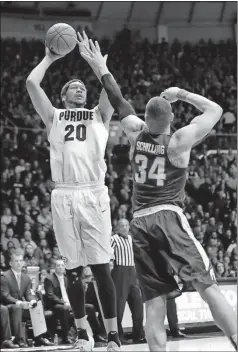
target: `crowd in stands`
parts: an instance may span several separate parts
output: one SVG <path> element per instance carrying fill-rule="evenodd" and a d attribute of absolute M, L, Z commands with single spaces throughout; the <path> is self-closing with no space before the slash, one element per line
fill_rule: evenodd
<path fill-rule="evenodd" d="M 30 102 L 25 86 L 26 77 L 44 55 L 44 45 L 36 40 L 18 42 L 14 39 L 1 39 L 2 59 L 2 82 L 1 89 L 2 115 L 10 119 L 17 127 L 10 129 L 2 126 L 1 133 L 2 160 L 1 183 L 2 214 L 1 219 L 1 271 L 8 270 L 11 254 L 18 250 L 24 255 L 25 269 L 29 266 L 40 266 L 41 278 L 54 271 L 56 260 L 61 257 L 55 240 L 50 205 L 50 194 L 55 185 L 51 180 L 49 164 L 49 143 L 41 121 Z M 123 94 L 133 105 L 138 113 L 142 113 L 149 98 L 170 86 L 178 86 L 208 97 L 219 103 L 224 108 L 224 116 L 214 129 L 219 133 L 236 133 L 237 106 L 236 99 L 236 45 L 231 41 L 217 43 L 201 41 L 195 45 L 175 41 L 170 45 L 164 41 L 159 44 L 152 44 L 147 40 L 143 40 L 124 28 L 112 42 L 104 37 L 100 42 L 103 52 L 109 52 L 109 66 L 121 86 Z M 219 149 L 213 154 L 208 154 L 208 147 L 206 143 L 193 149 L 187 175 L 185 213 L 195 235 L 206 251 L 215 269 L 217 277 L 237 277 L 237 211 L 236 207 L 237 169 L 236 155 L 230 148 L 227 154 Z M 119 219 L 126 218 L 131 221 L 132 215 L 131 197 L 132 187 L 131 168 L 128 157 L 129 145 L 125 137 L 120 137 L 120 143 L 107 152 L 105 156 L 108 168 L 106 176 L 106 184 L 109 189 L 113 229 L 115 231 Z M 99 84 L 91 71 L 76 50 L 65 58 L 54 63 L 45 76 L 42 85 L 55 107 L 62 107 L 60 100 L 60 90 L 64 83 L 73 77 L 78 77 L 86 82 L 88 90 L 88 108 L 97 105 L 100 88 Z M 187 104 L 180 102 L 174 105 L 175 120 L 174 127 L 178 128 L 188 123 L 197 113 L 195 109 Z M 229 149 L 225 139 L 222 143 L 221 149 Z"/>
<path fill-rule="evenodd" d="M 142 39 L 139 34 L 124 28 L 113 41 L 103 38 L 99 40 L 103 53 L 109 53 L 108 60 L 109 68 L 120 84 L 124 95 L 133 105 L 137 113 L 143 113 L 147 102 L 149 98 L 161 92 L 170 86 L 177 86 L 205 96 L 217 102 L 223 107 L 224 113 L 223 119 L 216 126 L 217 132 L 236 133 L 237 106 L 236 99 L 237 92 L 236 71 L 236 41 L 228 40 L 217 43 L 201 40 L 195 45 L 190 43 L 182 43 L 177 39 L 170 45 L 164 40 L 160 43 L 151 43 L 146 39 Z M 32 69 L 44 56 L 44 46 L 41 41 L 35 40 L 18 42 L 14 39 L 2 39 L 1 43 L 2 59 L 2 82 L 1 89 L 2 111 L 15 122 L 18 126 L 36 129 L 42 125 L 38 115 L 34 111 L 25 87 L 25 81 L 27 76 Z M 62 107 L 60 99 L 60 92 L 63 85 L 71 78 L 79 78 L 85 82 L 88 89 L 88 100 L 87 107 L 92 108 L 98 103 L 99 89 L 100 85 L 88 64 L 81 58 L 77 48 L 64 58 L 56 61 L 48 70 L 44 79 L 42 85 L 55 107 Z M 177 128 L 187 124 L 197 110 L 181 101 L 173 105 L 175 116 L 174 126 Z M 37 137 L 37 146 L 42 144 L 41 137 Z"/>

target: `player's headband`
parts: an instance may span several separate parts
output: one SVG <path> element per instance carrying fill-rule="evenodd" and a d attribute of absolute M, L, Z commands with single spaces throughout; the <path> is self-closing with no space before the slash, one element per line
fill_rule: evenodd
<path fill-rule="evenodd" d="M 85 85 L 81 80 L 77 79 L 72 79 L 74 80 L 71 80 L 64 85 L 61 91 L 61 98 L 66 95 L 66 93 L 71 83 L 77 82 L 81 83 L 86 89 Z"/>

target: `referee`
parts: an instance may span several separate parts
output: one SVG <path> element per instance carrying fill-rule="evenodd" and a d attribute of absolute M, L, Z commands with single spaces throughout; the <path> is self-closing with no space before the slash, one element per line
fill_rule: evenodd
<path fill-rule="evenodd" d="M 127 301 L 132 314 L 133 328 L 132 337 L 134 343 L 142 343 L 146 341 L 143 326 L 143 304 L 140 289 L 136 275 L 132 243 L 132 239 L 129 233 L 129 223 L 125 218 L 118 221 L 118 233 L 111 237 L 111 246 L 114 251 L 114 267 L 111 273 L 115 285 L 117 296 L 117 309 L 118 329 L 121 340 L 123 337 L 122 320 L 126 303 Z"/>

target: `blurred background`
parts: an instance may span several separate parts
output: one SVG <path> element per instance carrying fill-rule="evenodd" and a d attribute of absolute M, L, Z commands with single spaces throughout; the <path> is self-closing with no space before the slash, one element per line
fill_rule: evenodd
<path fill-rule="evenodd" d="M 53 230 L 49 196 L 54 187 L 49 166 L 49 145 L 44 127 L 31 103 L 25 87 L 26 77 L 44 56 L 44 38 L 49 27 L 58 22 L 68 23 L 78 31 L 84 29 L 91 38 L 98 40 L 104 54 L 109 53 L 108 62 L 109 68 L 119 83 L 125 98 L 131 102 L 139 116 L 143 119 L 145 105 L 150 98 L 171 86 L 177 86 L 205 96 L 221 105 L 223 109 L 223 117 L 204 141 L 192 150 L 190 163 L 187 174 L 185 213 L 196 237 L 205 249 L 221 282 L 234 282 L 237 272 L 237 115 L 236 1 L 203 2 L 192 1 L 184 2 L 165 1 L 145 2 L 105 2 L 76 2 L 6 1 L 1 3 L 1 123 L 0 128 L 2 165 L 1 176 L 1 271 L 9 269 L 10 254 L 19 249 L 24 256 L 25 267 L 37 267 L 38 271 L 29 269 L 36 290 L 40 271 L 54 272 L 56 259 L 60 257 Z M 105 157 L 108 167 L 106 182 L 110 195 L 113 232 L 116 232 L 118 219 L 132 219 L 131 201 L 132 181 L 128 156 L 129 146 L 115 115 L 111 122 L 109 139 Z M 60 97 L 61 88 L 69 79 L 77 77 L 84 81 L 88 90 L 87 108 L 97 106 L 100 90 L 100 85 L 91 70 L 80 56 L 76 47 L 69 55 L 53 64 L 48 70 L 41 84 L 55 107 L 62 108 Z M 183 102 L 172 104 L 175 116 L 173 128 L 175 130 L 187 124 L 198 112 L 195 108 Z"/>

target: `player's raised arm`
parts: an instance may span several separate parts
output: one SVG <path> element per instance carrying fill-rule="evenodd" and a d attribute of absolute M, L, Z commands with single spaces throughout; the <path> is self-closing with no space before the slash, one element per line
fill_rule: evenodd
<path fill-rule="evenodd" d="M 109 126 L 109 123 L 111 119 L 114 109 L 110 103 L 106 92 L 104 88 L 103 88 L 100 94 L 99 103 L 97 108 L 99 109 L 104 124 Z M 89 42 L 89 38 L 84 30 L 81 35 L 78 31 L 78 34 L 77 32 L 79 49 L 80 55 L 82 52 L 87 53 L 86 47 L 90 50 Z M 101 83 L 98 70 L 94 70 L 94 66 L 92 68 L 95 74 Z M 106 63 L 107 60 L 108 54 L 103 57 Z"/>
<path fill-rule="evenodd" d="M 180 100 L 184 101 L 193 105 L 201 111 L 203 111 L 201 115 L 195 117 L 188 126 L 182 128 L 176 131 L 173 136 L 174 142 L 176 145 L 176 149 L 178 154 L 188 151 L 192 148 L 194 144 L 203 139 L 209 133 L 219 120 L 221 118 L 223 110 L 219 105 L 202 96 L 187 91 L 176 87 L 172 87 L 164 91 L 161 95 L 171 103 Z"/>
<path fill-rule="evenodd" d="M 101 81 L 106 92 L 111 105 L 118 114 L 124 130 L 130 141 L 133 132 L 137 132 L 143 128 L 144 122 L 136 116 L 134 109 L 130 103 L 122 97 L 121 91 L 117 83 L 109 71 L 106 64 L 105 60 L 102 55 L 100 49 L 99 45 L 96 41 L 96 45 L 89 39 L 90 47 L 91 48 L 85 47 L 86 50 L 80 51 L 81 55 L 89 64 L 99 79 Z"/>
<path fill-rule="evenodd" d="M 27 90 L 30 96 L 33 105 L 35 109 L 42 119 L 46 127 L 49 133 L 52 123 L 54 114 L 54 108 L 51 103 L 44 91 L 40 86 L 41 82 L 45 75 L 46 71 L 53 62 L 62 57 L 61 55 L 52 54 L 46 46 L 46 54 L 44 58 L 33 70 L 27 78 L 26 83 Z"/>

